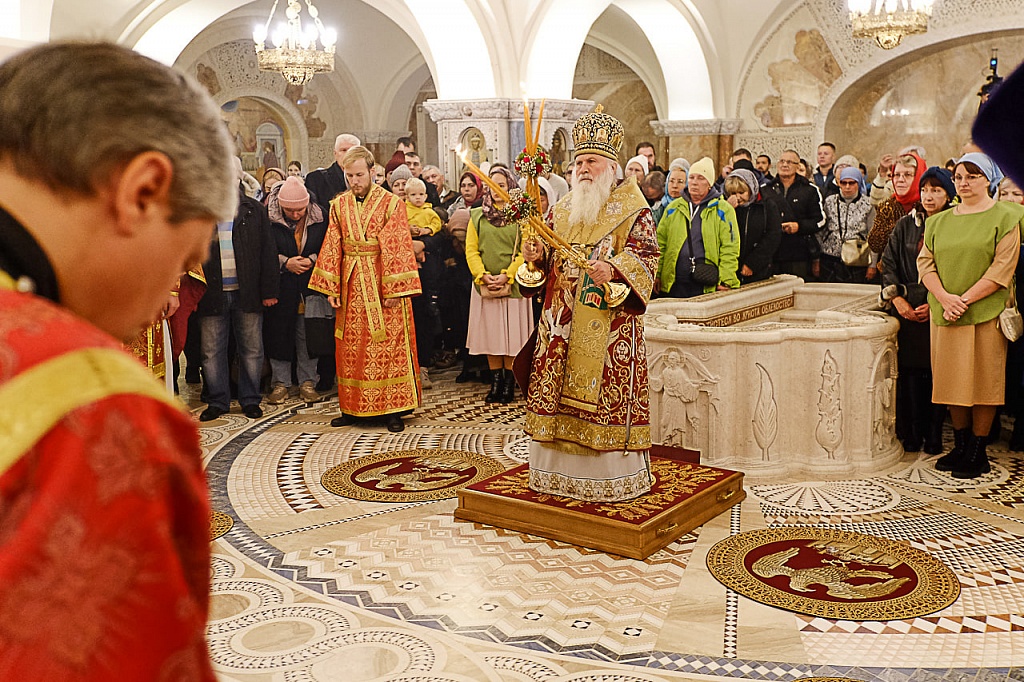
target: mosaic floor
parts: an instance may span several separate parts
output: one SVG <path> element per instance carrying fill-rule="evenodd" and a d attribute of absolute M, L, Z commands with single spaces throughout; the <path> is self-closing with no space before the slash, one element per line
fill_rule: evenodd
<path fill-rule="evenodd" d="M 642 562 L 453 519 L 454 500 L 392 504 L 355 501 L 333 495 L 320 485 L 322 473 L 348 459 L 382 451 L 419 448 L 446 448 L 483 453 L 510 467 L 525 460 L 526 442 L 521 427 L 523 403 L 487 406 L 482 384 L 455 384 L 453 371 L 434 376 L 434 386 L 400 435 L 376 426 L 329 427 L 337 403 L 266 405 L 263 419 L 247 420 L 238 410 L 201 428 L 214 508 L 233 517 L 233 529 L 214 542 L 213 601 L 208 636 L 216 668 L 224 681 L 556 682 L 637 682 L 738 679 L 794 681 L 813 676 L 891 682 L 1024 680 L 1024 454 L 1007 452 L 1005 441 L 992 447 L 992 473 L 967 483 L 934 471 L 928 459 L 909 454 L 900 465 L 871 479 L 767 484 L 748 480 L 746 501 Z M 833 621 L 781 611 L 743 598 L 716 583 L 704 565 L 709 548 L 727 535 L 759 527 L 825 525 L 905 541 L 940 558 L 958 575 L 963 591 L 955 604 L 930 616 L 890 622 Z M 182 385 L 183 397 L 198 410 L 197 387 Z"/>

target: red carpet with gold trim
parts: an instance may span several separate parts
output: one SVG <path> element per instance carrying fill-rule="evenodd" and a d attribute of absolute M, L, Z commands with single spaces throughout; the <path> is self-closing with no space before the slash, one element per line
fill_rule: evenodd
<path fill-rule="evenodd" d="M 654 481 L 650 493 L 628 501 L 613 503 L 591 503 L 556 495 L 535 492 L 528 487 L 529 472 L 528 465 L 520 465 L 488 480 L 468 486 L 469 489 L 562 509 L 567 509 L 637 525 L 643 524 L 686 498 L 700 497 L 701 493 L 737 472 L 654 457 L 650 461 Z"/>

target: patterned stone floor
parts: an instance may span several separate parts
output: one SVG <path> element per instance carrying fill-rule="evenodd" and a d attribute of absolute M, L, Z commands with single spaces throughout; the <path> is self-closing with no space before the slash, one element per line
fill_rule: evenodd
<path fill-rule="evenodd" d="M 526 459 L 526 441 L 521 430 L 523 401 L 507 406 L 487 406 L 480 384 L 457 385 L 452 372 L 440 375 L 401 435 L 373 426 L 330 428 L 336 403 L 326 399 L 309 407 L 293 399 L 253 422 L 236 411 L 201 428 L 214 508 L 233 517 L 234 527 L 214 543 L 213 608 L 207 637 L 222 680 L 253 681 L 587 682 L 749 679 L 794 681 L 816 676 L 879 682 L 950 680 L 1024 680 L 1024 459 L 995 445 L 993 473 L 966 484 L 934 470 L 929 459 L 908 455 L 900 465 L 866 480 L 748 482 L 746 501 L 642 562 L 453 519 L 454 500 L 395 504 L 354 501 L 331 494 L 319 484 L 324 471 L 349 459 L 384 451 L 422 447 L 467 450 L 490 456 L 508 468 Z M 834 621 L 795 614 L 752 602 L 720 586 L 705 569 L 706 552 L 721 538 L 749 529 L 785 525 L 826 525 L 905 541 L 940 558 L 958 574 L 962 596 L 947 609 L 927 617 L 885 622 Z M 198 410 L 197 387 L 182 385 L 183 397 Z"/>

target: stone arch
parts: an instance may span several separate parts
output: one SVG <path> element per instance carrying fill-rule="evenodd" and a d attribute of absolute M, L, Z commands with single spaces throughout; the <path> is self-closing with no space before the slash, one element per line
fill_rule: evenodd
<path fill-rule="evenodd" d="M 464 96 L 494 96 L 496 92 L 492 68 L 493 56 L 483 37 L 483 29 L 476 16 L 462 0 L 435 0 L 431 3 L 406 3 L 399 0 L 351 0 L 363 3 L 379 12 L 403 30 L 420 51 L 442 98 L 457 98 Z M 173 63 L 189 43 L 204 29 L 228 13 L 248 5 L 250 0 L 169 0 L 151 4 L 143 17 L 129 21 L 117 37 L 118 41 L 166 63 Z M 465 54 L 484 54 L 489 58 L 465 60 Z M 466 92 L 467 83 L 476 89 L 471 95 Z M 459 40 L 452 40 L 453 31 L 459 36 Z"/>
<path fill-rule="evenodd" d="M 305 122 L 301 113 L 295 105 L 283 96 L 270 92 L 253 93 L 251 89 L 235 87 L 218 91 L 214 96 L 214 101 L 220 106 L 232 101 L 247 98 L 259 101 L 276 114 L 283 124 L 285 147 L 296 155 L 304 168 L 310 168 L 309 147 L 309 137 Z M 285 164 L 291 159 L 283 160 Z"/>
<path fill-rule="evenodd" d="M 682 0 L 607 0 L 554 3 L 550 1 L 538 8 L 539 21 L 533 22 L 534 29 L 525 42 L 527 58 L 525 74 L 531 89 L 530 97 L 571 97 L 573 73 L 579 53 L 595 22 L 612 5 L 623 11 L 640 28 L 654 53 L 661 71 L 660 82 L 648 87 L 655 95 L 659 116 L 670 119 L 714 119 L 716 106 L 707 50 L 711 43 L 697 14 Z M 629 63 L 629 50 L 620 45 L 618 49 L 625 63 Z M 674 66 L 685 61 L 697 67 L 684 70 Z M 608 50 L 608 44 L 615 41 L 606 39 L 602 49 Z M 648 68 L 647 80 L 656 81 Z"/>
<path fill-rule="evenodd" d="M 873 75 L 896 68 L 950 46 L 967 45 L 977 42 L 979 36 L 997 37 L 1015 32 L 1019 39 L 1024 28 L 1024 5 L 1015 14 L 1011 13 L 989 17 L 978 17 L 969 23 L 956 23 L 909 38 L 900 46 L 891 51 L 875 50 L 870 57 L 847 69 L 826 94 L 820 107 L 814 130 L 816 139 L 824 139 L 828 119 L 837 103 L 852 86 Z M 1009 70 L 1017 64 L 1007 62 L 1004 75 L 1008 75 Z"/>
<path fill-rule="evenodd" d="M 399 68 L 387 88 L 380 94 L 378 111 L 376 117 L 370 119 L 380 121 L 380 129 L 395 131 L 403 130 L 408 127 L 411 115 L 416 104 L 417 95 L 422 88 L 431 78 L 430 72 L 423 63 L 410 62 Z"/>
<path fill-rule="evenodd" d="M 925 146 L 929 165 L 940 164 L 946 159 L 957 155 L 961 145 L 968 137 L 979 100 L 976 94 L 984 79 L 990 47 L 997 46 L 1003 59 L 1003 75 L 1024 58 L 1024 48 L 1020 48 L 1024 28 L 1005 31 L 983 32 L 943 39 L 938 35 L 927 44 L 891 57 L 880 55 L 848 73 L 831 89 L 816 118 L 815 139 L 833 139 L 870 167 L 880 152 L 891 151 L 911 142 Z M 851 126 L 859 131 L 854 139 L 846 132 Z M 883 116 L 892 112 L 896 116 Z"/>

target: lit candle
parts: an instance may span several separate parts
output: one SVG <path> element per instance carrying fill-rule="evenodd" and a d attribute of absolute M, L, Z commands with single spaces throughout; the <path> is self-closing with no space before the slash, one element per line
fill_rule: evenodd
<path fill-rule="evenodd" d="M 524 126 L 526 150 L 531 156 L 533 153 L 533 136 L 529 108 L 529 103 L 524 94 L 523 106 L 525 126 Z"/>

